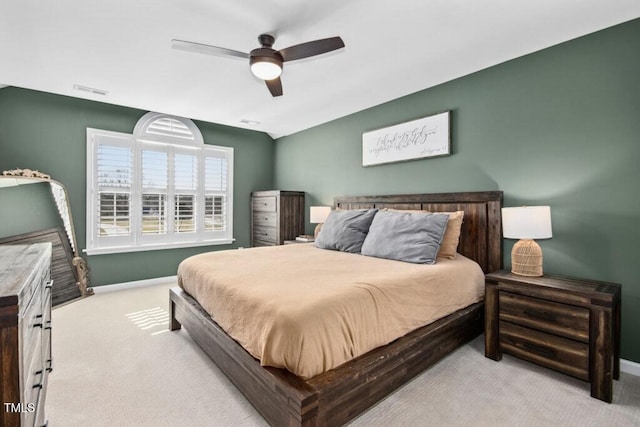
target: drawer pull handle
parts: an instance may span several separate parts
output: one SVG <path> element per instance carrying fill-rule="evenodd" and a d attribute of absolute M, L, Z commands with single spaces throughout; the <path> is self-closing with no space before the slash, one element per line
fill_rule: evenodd
<path fill-rule="evenodd" d="M 33 327 L 38 327 L 42 328 L 43 326 L 43 324 L 41 323 L 37 323 L 33 324 Z"/>
<path fill-rule="evenodd" d="M 48 281 L 45 287 L 45 289 L 51 289 L 53 285 L 53 281 L 49 281 L 49 283 Z"/>
<path fill-rule="evenodd" d="M 44 386 L 40 383 L 41 384 L 36 384 L 32 387 L 35 389 L 36 388 L 42 389 L 43 387 Z"/>
<path fill-rule="evenodd" d="M 35 375 L 39 375 L 43 373 L 43 370 L 39 370 L 35 372 Z"/>
<path fill-rule="evenodd" d="M 50 326 L 48 326 L 43 329 L 47 330 L 52 330 L 52 327 Z"/>
<path fill-rule="evenodd" d="M 39 319 L 43 317 L 43 315 L 41 314 L 37 315 L 36 314 L 35 318 Z"/>

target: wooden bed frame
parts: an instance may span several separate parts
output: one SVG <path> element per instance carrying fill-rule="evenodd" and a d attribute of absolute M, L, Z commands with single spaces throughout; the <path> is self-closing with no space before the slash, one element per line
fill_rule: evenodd
<path fill-rule="evenodd" d="M 386 345 L 373 350 L 332 370 L 304 380 L 283 369 L 264 367 L 219 327 L 196 301 L 179 288 L 171 288 L 170 293 L 171 330 L 178 330 L 183 324 L 191 336 L 271 425 L 284 426 L 301 426 L 342 425 L 362 412 L 462 345 L 479 335 L 483 329 L 483 302 L 477 303 L 410 333 Z M 465 214 L 458 252 L 478 262 L 486 274 L 502 267 L 501 217 L 502 191 L 480 192 L 348 197 L 335 198 L 335 207 L 340 209 L 377 208 L 411 209 L 438 212 L 464 210 Z"/>

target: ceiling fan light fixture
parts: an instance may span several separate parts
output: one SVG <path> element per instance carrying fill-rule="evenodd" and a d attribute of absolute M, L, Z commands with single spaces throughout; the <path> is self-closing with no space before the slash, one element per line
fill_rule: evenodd
<path fill-rule="evenodd" d="M 277 64 L 271 62 L 263 61 L 258 61 L 251 64 L 251 70 L 254 75 L 259 78 L 263 80 L 271 80 L 279 77 L 282 72 L 282 68 Z"/>
<path fill-rule="evenodd" d="M 266 56 L 260 57 L 251 57 L 250 63 L 250 67 L 253 74 L 257 77 L 263 80 L 271 80 L 277 78 L 281 75 L 282 71 L 282 61 L 279 61 L 278 58 L 274 58 Z"/>
<path fill-rule="evenodd" d="M 172 47 L 176 49 L 244 59 L 249 57 L 251 73 L 258 78 L 264 81 L 269 91 L 273 97 L 278 97 L 283 95 L 282 83 L 280 77 L 285 62 L 295 61 L 319 55 L 346 47 L 341 37 L 333 37 L 316 40 L 291 46 L 276 51 L 272 47 L 276 38 L 269 34 L 261 34 L 258 38 L 261 47 L 251 50 L 248 54 L 243 52 L 221 47 L 176 39 L 172 39 Z"/>

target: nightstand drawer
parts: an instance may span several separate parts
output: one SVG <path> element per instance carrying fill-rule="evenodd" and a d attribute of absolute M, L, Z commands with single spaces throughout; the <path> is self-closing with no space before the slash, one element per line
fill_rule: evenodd
<path fill-rule="evenodd" d="M 276 197 L 266 196 L 264 197 L 253 197 L 252 202 L 252 209 L 254 212 L 258 211 L 263 212 L 267 211 L 268 212 L 276 212 Z"/>
<path fill-rule="evenodd" d="M 587 381 L 589 380 L 589 345 L 520 326 L 506 322 L 500 320 L 499 325 L 500 347 L 502 351 L 524 359 L 559 371 Z"/>
<path fill-rule="evenodd" d="M 266 226 L 277 227 L 277 216 L 276 212 L 253 212 L 253 218 L 254 226 Z"/>
<path fill-rule="evenodd" d="M 584 308 L 554 302 L 501 291 L 499 295 L 499 319 L 553 334 L 587 343 L 589 342 L 589 310 Z"/>
<path fill-rule="evenodd" d="M 276 245 L 277 240 L 276 236 L 277 232 L 275 227 L 259 226 L 254 226 L 254 240 L 259 240 L 265 242 L 271 242 Z"/>

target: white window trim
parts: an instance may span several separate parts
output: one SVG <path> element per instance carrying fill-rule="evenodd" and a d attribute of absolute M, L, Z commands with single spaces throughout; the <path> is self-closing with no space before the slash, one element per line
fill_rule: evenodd
<path fill-rule="evenodd" d="M 94 255 L 204 246 L 232 244 L 235 240 L 233 236 L 233 158 L 234 152 L 233 148 L 205 144 L 200 131 L 191 120 L 157 113 L 148 113 L 139 120 L 134 130 L 134 135 L 130 134 L 87 128 L 87 157 L 86 214 L 87 218 L 86 231 L 86 248 L 82 251 L 89 255 Z M 137 227 L 134 213 L 138 207 L 135 201 L 130 202 L 130 221 L 135 233 L 127 238 L 112 238 L 110 243 L 103 237 L 98 241 L 97 230 L 98 214 L 97 197 L 93 196 L 97 188 L 96 147 L 98 143 L 95 136 L 108 138 L 121 141 L 123 145 L 133 147 L 133 155 L 136 162 L 133 167 L 134 173 L 141 174 L 139 158 L 142 148 L 150 143 L 161 145 L 171 145 L 177 151 L 199 151 L 199 183 L 198 194 L 204 202 L 204 161 L 207 149 L 225 153 L 228 168 L 226 201 L 226 233 L 203 231 L 202 227 L 204 214 L 195 216 L 199 223 L 199 232 L 185 234 L 170 242 L 158 242 L 153 239 L 144 239 L 141 230 Z M 165 135 L 151 134 L 146 132 L 148 126 L 160 118 L 177 119 L 190 130 L 194 138 L 184 140 Z M 142 187 L 134 180 L 131 191 L 133 200 L 142 195 Z M 172 210 L 167 215 L 174 215 Z M 192 236 L 192 240 L 184 240 Z M 218 237 L 212 237 L 214 233 Z"/>

